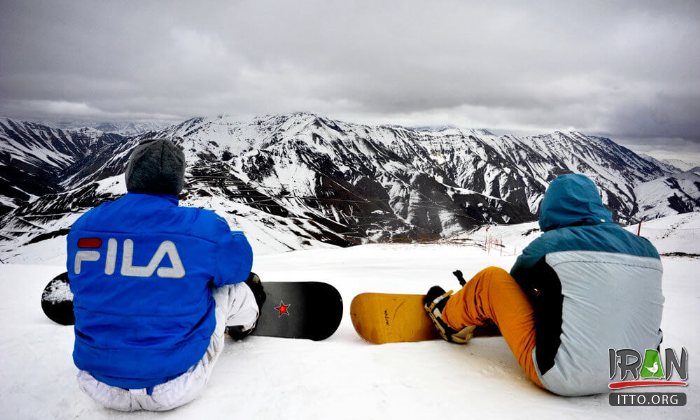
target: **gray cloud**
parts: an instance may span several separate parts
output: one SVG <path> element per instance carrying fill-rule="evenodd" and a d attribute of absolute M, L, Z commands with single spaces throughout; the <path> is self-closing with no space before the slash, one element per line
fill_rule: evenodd
<path fill-rule="evenodd" d="M 450 123 L 501 129 L 544 130 L 574 128 L 582 131 L 636 139 L 674 138 L 700 145 L 700 3 L 692 1 L 662 2 L 564 2 L 560 1 L 526 2 L 407 1 L 397 2 L 357 1 L 307 1 L 303 2 L 239 1 L 199 2 L 0 1 L 0 114 L 17 117 L 154 118 L 182 119 L 195 115 L 227 113 L 245 116 L 302 110 L 367 122 L 391 122 L 417 125 Z"/>

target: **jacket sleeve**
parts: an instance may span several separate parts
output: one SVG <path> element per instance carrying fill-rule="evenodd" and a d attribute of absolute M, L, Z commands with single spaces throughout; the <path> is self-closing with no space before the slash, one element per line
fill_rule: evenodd
<path fill-rule="evenodd" d="M 522 284 L 531 274 L 540 260 L 549 252 L 551 252 L 548 239 L 543 235 L 533 241 L 524 249 L 522 253 L 517 259 L 510 271 L 511 276 L 522 286 Z"/>
<path fill-rule="evenodd" d="M 528 298 L 533 306 L 536 335 L 536 359 L 538 368 L 541 374 L 546 373 L 554 364 L 554 360 L 560 344 L 560 337 L 562 330 L 562 301 L 561 284 L 556 273 L 547 263 L 545 258 L 548 253 L 557 251 L 557 244 L 558 234 L 553 232 L 544 234 L 526 247 L 516 261 L 511 270 L 511 274 Z"/>
<path fill-rule="evenodd" d="M 214 278 L 214 283 L 216 287 L 243 282 L 247 279 L 251 271 L 253 260 L 253 254 L 251 246 L 243 233 L 239 231 L 229 232 L 223 234 L 223 236 L 217 244 L 217 249 L 215 257 L 216 272 Z"/>

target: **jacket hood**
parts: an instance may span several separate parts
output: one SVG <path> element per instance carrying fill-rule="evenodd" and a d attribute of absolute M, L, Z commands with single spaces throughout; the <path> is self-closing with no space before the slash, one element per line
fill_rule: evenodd
<path fill-rule="evenodd" d="M 551 183 L 546 192 L 540 207 L 539 225 L 543 232 L 567 226 L 592 225 L 612 222 L 612 214 L 603 204 L 595 184 L 586 176 L 579 174 L 566 174 L 558 177 Z"/>

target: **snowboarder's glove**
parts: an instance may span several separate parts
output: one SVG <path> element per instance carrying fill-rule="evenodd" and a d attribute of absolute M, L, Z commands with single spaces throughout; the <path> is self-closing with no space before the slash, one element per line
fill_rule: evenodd
<path fill-rule="evenodd" d="M 467 326 L 458 331 L 449 326 L 442 318 L 442 311 L 452 293 L 451 290 L 447 292 L 439 286 L 433 286 L 428 292 L 424 299 L 424 307 L 442 338 L 447 341 L 458 344 L 466 344 L 472 337 L 475 326 Z"/>
<path fill-rule="evenodd" d="M 239 325 L 234 326 L 226 326 L 225 331 L 234 341 L 239 341 L 245 338 L 249 335 L 254 331 L 254 327 L 250 329 L 246 330 L 243 329 L 243 326 Z"/>

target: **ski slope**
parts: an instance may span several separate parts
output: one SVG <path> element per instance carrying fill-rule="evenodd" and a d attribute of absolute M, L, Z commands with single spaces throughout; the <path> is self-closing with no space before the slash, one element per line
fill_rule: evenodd
<path fill-rule="evenodd" d="M 649 416 L 682 419 L 695 418 L 700 410 L 700 393 L 695 378 L 700 372 L 700 332 L 696 323 L 700 316 L 700 287 L 697 283 L 700 259 L 687 257 L 664 257 L 664 292 L 666 299 L 663 322 L 664 347 L 689 349 L 689 388 L 679 390 L 688 393 L 687 407 L 610 407 L 606 395 L 576 398 L 558 397 L 536 387 L 525 378 L 502 337 L 474 338 L 466 347 L 439 341 L 404 344 L 369 345 L 356 336 L 347 312 L 352 297 L 363 291 L 423 293 L 434 283 L 453 290 L 459 287 L 450 272 L 458 267 L 468 277 L 489 264 L 509 269 L 516 257 L 512 255 L 535 237 L 534 224 L 491 227 L 487 234 L 499 236 L 506 252 L 498 248 L 488 252 L 481 247 L 486 233 L 482 230 L 463 236 L 460 243 L 420 245 L 364 245 L 351 248 L 315 249 L 256 257 L 254 269 L 266 281 L 326 281 L 339 288 L 345 303 L 345 318 L 336 334 L 324 342 L 251 337 L 240 343 L 228 342 L 204 394 L 189 405 L 164 414 L 147 413 L 123 414 L 102 408 L 78 390 L 72 358 L 73 329 L 55 324 L 44 317 L 39 304 L 42 289 L 51 278 L 64 270 L 57 239 L 45 242 L 47 247 L 59 253 L 53 258 L 24 259 L 25 264 L 0 264 L 0 315 L 4 321 L 0 327 L 0 419 L 96 419 L 111 418 L 224 419 L 320 419 L 527 418 L 538 419 L 581 418 L 610 419 Z M 698 241 L 698 230 L 689 237 L 690 228 L 671 230 L 680 220 L 670 218 L 666 223 L 670 233 L 662 238 L 664 249 L 692 249 Z M 660 231 L 664 223 L 662 218 L 653 227 Z"/>

